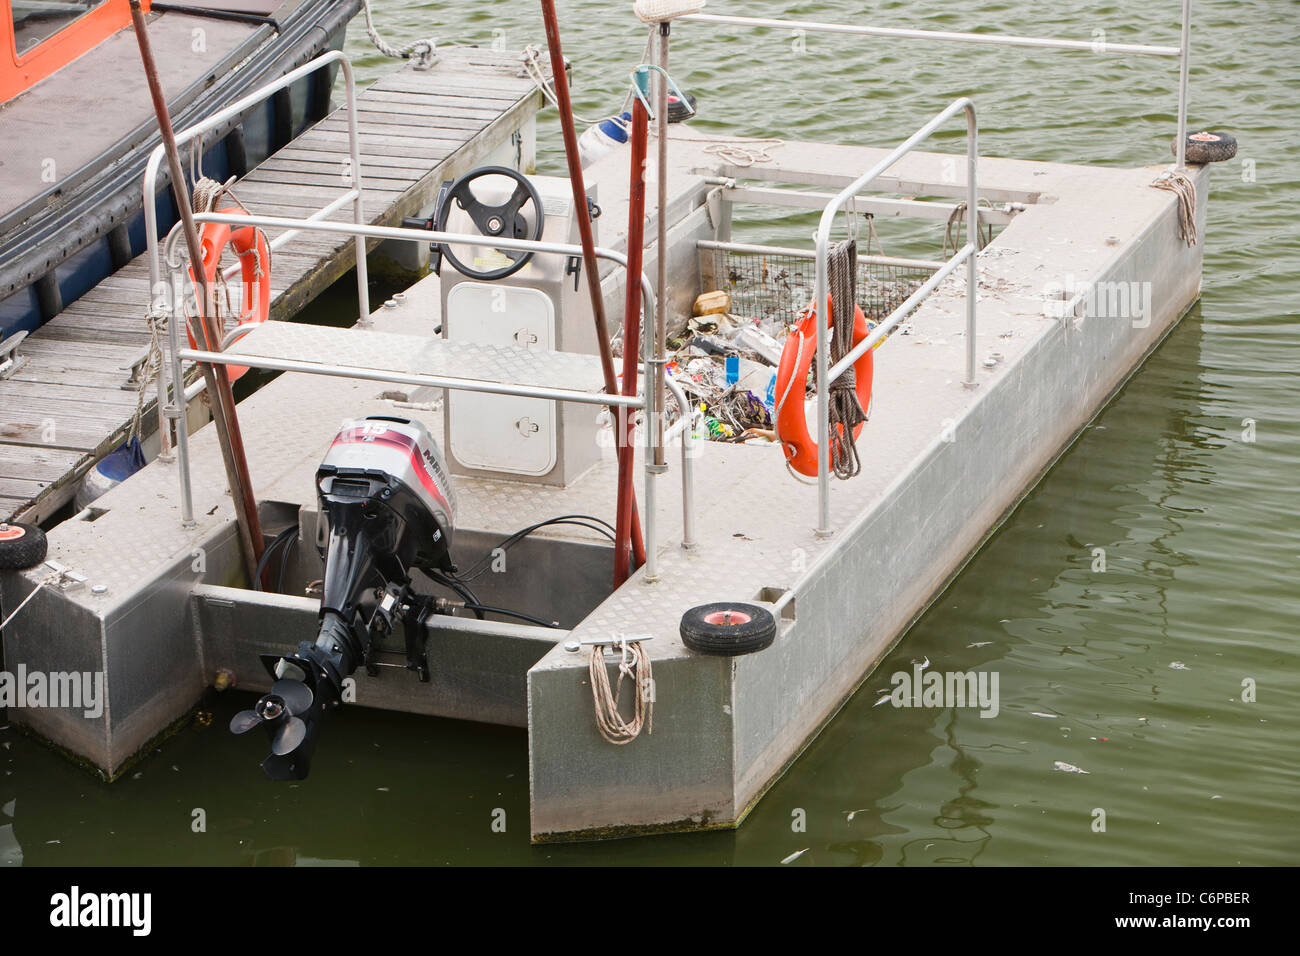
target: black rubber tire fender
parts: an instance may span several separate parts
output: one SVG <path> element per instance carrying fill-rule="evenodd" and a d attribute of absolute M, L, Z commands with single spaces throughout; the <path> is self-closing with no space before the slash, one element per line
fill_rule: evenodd
<path fill-rule="evenodd" d="M 771 611 L 753 604 L 733 602 L 717 602 L 693 607 L 683 614 L 680 624 L 680 634 L 685 645 L 692 650 L 702 654 L 718 656 L 737 656 L 763 650 L 773 643 L 777 630 L 776 621 Z"/>
<path fill-rule="evenodd" d="M 45 534 L 37 527 L 23 523 L 11 522 L 7 524 L 0 523 L 0 570 L 25 570 L 41 564 L 45 559 L 47 552 L 47 540 Z"/>
<path fill-rule="evenodd" d="M 1187 163 L 1203 164 L 1226 161 L 1233 158 L 1237 151 L 1237 143 L 1234 137 L 1226 133 L 1217 131 L 1200 131 L 1187 134 L 1186 149 L 1186 159 Z M 1177 150 L 1177 139 L 1171 143 L 1171 150 L 1176 156 Z"/>

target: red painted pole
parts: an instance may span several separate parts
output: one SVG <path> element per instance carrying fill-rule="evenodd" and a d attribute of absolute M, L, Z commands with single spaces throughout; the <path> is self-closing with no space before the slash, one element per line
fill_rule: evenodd
<path fill-rule="evenodd" d="M 541 4 L 561 127 L 583 254 L 589 296 L 591 301 L 606 393 L 615 394 L 618 388 L 602 294 L 591 221 L 586 212 L 586 189 L 579 154 L 578 143 L 554 0 L 541 0 Z M 644 543 L 633 490 L 631 516 L 631 544 L 634 558 L 639 565 L 645 562 Z M 610 411 L 620 426 L 619 410 L 611 406 Z"/>
<path fill-rule="evenodd" d="M 642 272 L 645 234 L 646 172 L 649 115 L 638 97 L 633 104 L 630 143 L 631 156 L 627 248 L 628 265 L 623 334 L 623 395 L 636 394 L 641 334 L 642 294 L 639 279 Z M 630 574 L 629 561 L 630 530 L 635 512 L 634 485 L 633 417 L 626 408 L 619 409 L 618 501 L 615 552 L 615 587 L 621 585 Z M 653 386 L 647 381 L 647 389 Z"/>

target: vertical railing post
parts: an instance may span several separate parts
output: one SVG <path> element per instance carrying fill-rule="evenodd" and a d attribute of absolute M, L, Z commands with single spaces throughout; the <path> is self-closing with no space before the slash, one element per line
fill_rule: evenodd
<path fill-rule="evenodd" d="M 364 198 L 359 142 L 358 115 L 354 77 L 350 62 L 346 58 L 339 60 L 344 74 L 349 120 L 349 145 L 352 185 L 356 192 L 354 203 L 354 223 L 359 226 L 365 225 Z M 363 235 L 354 236 L 359 312 L 358 326 L 369 326 L 371 312 L 368 293 L 367 242 Z"/>
<path fill-rule="evenodd" d="M 176 454 L 180 487 L 182 527 L 190 527 L 194 525 L 188 437 L 187 405 L 182 364 L 179 354 L 181 346 L 178 324 L 184 315 L 184 285 L 178 266 L 169 273 L 171 287 L 167 309 L 168 354 L 173 398 L 172 404 L 177 416 L 175 420 L 176 438 Z"/>
<path fill-rule="evenodd" d="M 977 122 L 973 103 L 968 102 L 965 107 L 968 146 L 967 153 L 967 237 L 969 249 L 967 260 L 966 329 L 966 386 L 974 386 L 976 382 L 976 313 L 978 294 L 977 254 L 979 249 L 979 222 L 977 172 L 978 157 Z"/>
<path fill-rule="evenodd" d="M 818 515 L 816 533 L 819 537 L 827 537 L 831 535 L 829 495 L 830 491 L 829 442 L 829 339 L 826 331 L 828 318 L 831 314 L 828 289 L 828 261 L 829 229 L 825 213 L 816 237 L 816 255 L 814 296 L 817 385 L 818 467 Z"/>
<path fill-rule="evenodd" d="M 1177 158 L 1176 171 L 1183 172 L 1186 166 L 1187 110 L 1189 69 L 1191 0 L 1182 0 L 1182 16 L 1179 61 L 1179 89 L 1178 122 L 1176 154 Z"/>
<path fill-rule="evenodd" d="M 657 473 L 663 470 L 655 467 L 655 448 L 659 439 L 656 433 L 657 397 L 655 370 L 656 340 L 655 317 L 657 302 L 646 277 L 642 274 L 642 289 L 644 320 L 642 375 L 644 380 L 643 425 L 643 472 L 645 505 L 644 536 L 645 552 L 644 579 L 648 584 L 657 581 L 657 506 L 655 497 Z M 666 290 L 660 289 L 660 296 L 666 295 Z M 659 249 L 659 256 L 664 256 L 664 249 Z M 627 281 L 634 281 L 630 273 Z"/>

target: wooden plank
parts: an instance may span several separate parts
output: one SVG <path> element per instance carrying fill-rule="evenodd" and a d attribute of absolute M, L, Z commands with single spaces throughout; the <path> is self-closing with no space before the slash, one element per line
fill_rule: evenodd
<path fill-rule="evenodd" d="M 0 477 L 0 496 L 24 498 L 28 501 L 34 500 L 44 490 L 54 483 L 12 478 Z"/>
<path fill-rule="evenodd" d="M 362 144 L 369 141 L 376 147 L 381 145 L 385 148 L 396 140 L 401 144 L 422 146 L 429 143 L 441 145 L 468 143 L 476 131 L 483 129 L 482 125 L 473 130 L 421 126 L 416 124 L 392 122 L 362 123 L 358 126 Z M 332 133 L 340 136 L 347 142 L 348 127 L 331 125 L 317 128 L 317 135 Z"/>
<path fill-rule="evenodd" d="M 21 353 L 32 356 L 50 357 L 74 366 L 81 367 L 76 363 L 84 363 L 88 366 L 102 367 L 105 362 L 116 363 L 128 363 L 143 350 L 138 348 L 95 343 L 69 342 L 54 343 L 30 337 L 22 343 Z"/>
<path fill-rule="evenodd" d="M 259 214 L 258 203 L 269 202 L 281 205 L 303 205 L 318 210 L 340 197 L 344 190 L 337 185 L 250 183 L 240 183 L 239 198 L 246 203 L 252 213 Z M 407 190 L 389 185 L 384 181 L 365 185 L 364 194 L 367 205 L 376 200 L 391 204 L 391 200 L 402 195 Z M 350 202 L 343 208 L 350 213 L 354 203 Z"/>
<path fill-rule="evenodd" d="M 49 449 L 67 449 L 81 453 L 92 452 L 122 425 L 122 421 L 93 419 L 74 419 L 67 417 L 44 416 L 34 417 L 29 413 L 6 409 L 6 421 L 0 423 L 0 442 L 15 446 Z M 54 424 L 52 442 L 47 442 L 50 421 Z"/>
<path fill-rule="evenodd" d="M 63 384 L 35 384 L 9 379 L 0 384 L 0 400 L 7 409 L 10 400 L 43 401 L 48 407 L 59 401 L 83 404 L 100 405 L 113 408 L 128 406 L 134 407 L 135 401 L 134 394 L 118 390 L 107 390 Z"/>
<path fill-rule="evenodd" d="M 312 158 L 295 157 L 290 159 L 269 161 L 259 168 L 255 177 L 250 175 L 249 180 L 263 182 L 279 181 L 278 176 L 301 174 L 317 176 L 322 183 L 338 182 L 343 176 L 346 168 L 342 162 Z M 409 182 L 417 180 L 428 171 L 427 163 L 413 161 L 392 160 L 385 165 L 365 166 L 363 157 L 363 173 L 368 179 L 377 177 L 398 182 Z"/>
<path fill-rule="evenodd" d="M 350 182 L 345 184 L 345 167 L 342 163 L 316 162 L 299 162 L 291 168 L 278 168 L 271 170 L 261 170 L 253 183 L 271 185 L 303 185 L 330 186 L 336 189 L 350 188 Z M 411 170 L 392 167 L 372 167 L 362 165 L 362 176 L 367 194 L 372 192 L 372 187 L 402 193 L 420 177 L 412 176 Z"/>
<path fill-rule="evenodd" d="M 381 136 L 363 135 L 362 142 L 368 145 L 369 150 L 381 150 L 397 155 L 412 157 L 426 157 L 430 150 L 441 149 L 456 150 L 467 144 L 468 138 L 426 138 L 385 134 Z M 336 146 L 345 151 L 349 149 L 347 133 L 343 132 L 335 132 L 327 130 L 317 130 L 307 143 L 314 148 L 323 149 L 330 149 Z"/>
<path fill-rule="evenodd" d="M 396 145 L 391 147 L 371 141 L 362 149 L 361 160 L 364 169 L 368 163 L 385 155 L 426 161 L 432 168 L 464 144 L 435 146 L 431 144 L 423 148 L 413 148 L 408 145 Z M 346 135 L 322 132 L 317 134 L 310 140 L 303 140 L 302 147 L 318 153 L 324 153 L 327 160 L 335 154 L 341 160 L 350 154 Z"/>
<path fill-rule="evenodd" d="M 431 84 L 399 81 L 391 77 L 384 77 L 369 86 L 358 99 L 359 104 L 385 100 L 394 95 L 411 97 L 424 96 L 433 96 L 470 103 L 483 103 L 487 107 L 507 108 L 511 103 L 519 101 L 528 95 L 528 89 L 537 89 L 532 86 L 510 89 L 485 83 L 480 87 L 443 81 Z M 346 109 L 337 110 L 336 115 L 346 115 Z"/>
<path fill-rule="evenodd" d="M 24 447 L 0 444 L 0 476 L 46 482 L 56 482 L 65 475 L 76 470 L 78 465 L 87 459 L 85 452 L 45 447 Z"/>
<path fill-rule="evenodd" d="M 391 156 L 386 153 L 376 153 L 363 148 L 361 152 L 362 171 L 373 166 L 384 166 L 400 169 L 418 169 L 429 170 L 431 161 L 435 167 L 438 162 L 431 157 L 415 158 Z M 304 160 L 331 163 L 341 166 L 348 158 L 348 150 L 321 149 L 298 145 L 281 151 L 277 155 L 293 161 Z"/>
<path fill-rule="evenodd" d="M 50 328 L 48 324 L 40 329 L 43 340 L 55 341 L 100 342 L 122 346 L 137 344 L 147 344 L 150 338 L 147 332 L 137 332 L 125 329 L 117 330 L 66 328 Z"/>
<path fill-rule="evenodd" d="M 51 363 L 30 363 L 8 381 L 47 385 L 72 385 L 107 390 L 115 389 L 135 394 L 134 389 L 128 390 L 121 388 L 130 378 L 130 369 L 121 369 L 110 363 L 101 363 L 98 368 L 76 368 L 55 362 Z"/>
<path fill-rule="evenodd" d="M 376 126 L 391 126 L 410 127 L 422 130 L 443 130 L 460 136 L 477 133 L 490 121 L 471 117 L 448 116 L 444 114 L 426 114 L 413 111 L 386 111 L 373 109 L 359 111 L 358 130 L 364 135 L 369 128 Z M 340 130 L 346 132 L 350 127 L 346 120 L 330 119 L 318 124 L 318 129 Z"/>
<path fill-rule="evenodd" d="M 464 119 L 475 119 L 490 122 L 514 109 L 518 101 L 501 104 L 503 108 L 499 110 L 491 104 L 482 104 L 480 100 L 424 93 L 392 92 L 376 97 L 366 105 L 373 108 L 388 108 L 392 106 L 402 105 L 427 112 L 433 110 L 443 114 Z M 329 117 L 324 122 L 347 122 L 343 116 Z"/>
<path fill-rule="evenodd" d="M 525 77 L 512 77 L 476 71 L 471 75 L 436 74 L 409 71 L 382 78 L 367 88 L 367 92 L 378 87 L 381 92 L 397 91 L 428 92 L 445 95 L 456 93 L 479 99 L 508 100 L 519 100 L 532 93 L 539 93 L 533 81 Z"/>
<path fill-rule="evenodd" d="M 495 110 L 487 110 L 475 105 L 469 100 L 462 101 L 462 105 L 445 105 L 432 110 L 427 96 L 418 95 L 387 94 L 383 97 L 358 105 L 359 119 L 364 121 L 367 114 L 373 113 L 417 117 L 437 124 L 445 122 L 456 123 L 491 122 L 491 118 L 476 116 L 474 111 L 503 115 Z M 324 122 L 348 122 L 345 113 L 327 118 Z"/>

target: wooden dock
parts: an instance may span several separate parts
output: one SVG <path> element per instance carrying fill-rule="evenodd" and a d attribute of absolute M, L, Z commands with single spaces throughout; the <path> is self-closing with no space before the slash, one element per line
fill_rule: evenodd
<path fill-rule="evenodd" d="M 128 385 L 132 367 L 145 355 L 150 341 L 145 321 L 149 299 L 148 260 L 142 254 L 30 335 L 19 349 L 28 361 L 14 376 L 0 381 L 0 520 L 44 521 L 73 498 L 79 478 L 128 436 L 137 405 L 137 389 Z M 390 225 L 430 207 L 441 182 L 489 162 L 526 168 L 533 163 L 535 144 L 532 119 L 544 103 L 534 83 L 524 74 L 520 53 L 454 48 L 439 50 L 439 61 L 428 72 L 402 68 L 358 94 L 362 174 L 368 221 Z M 341 194 L 348 151 L 346 109 L 341 107 L 240 180 L 233 192 L 258 214 L 303 218 Z M 356 264 L 352 239 L 303 233 L 273 254 L 272 319 L 289 319 Z M 154 389 L 149 387 L 144 420 L 146 434 L 156 429 Z M 330 219 L 351 221 L 351 203 Z"/>

